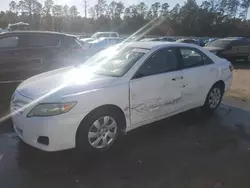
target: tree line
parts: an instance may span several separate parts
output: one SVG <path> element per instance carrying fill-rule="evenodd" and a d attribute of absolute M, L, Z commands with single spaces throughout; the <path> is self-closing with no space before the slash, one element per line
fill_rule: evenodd
<path fill-rule="evenodd" d="M 99 31 L 116 31 L 123 34 L 130 34 L 138 30 L 146 24 L 152 25 L 146 34 L 157 35 L 201 36 L 221 37 L 230 36 L 245 36 L 250 37 L 250 22 L 247 18 L 248 10 L 250 6 L 250 0 L 205 0 L 199 6 L 195 0 L 187 0 L 182 6 L 178 4 L 171 8 L 168 3 L 164 3 L 156 2 L 149 6 L 143 2 L 125 7 L 123 2 L 119 2 L 113 1 L 108 4 L 105 0 L 98 0 L 97 4 L 91 7 L 84 5 L 85 11 L 84 17 L 80 14 L 76 6 L 60 5 L 54 3 L 53 0 L 45 0 L 43 4 L 36 0 L 22 0 L 18 1 L 11 1 L 9 4 L 9 10 L 0 12 L 0 27 L 3 28 L 7 27 L 9 23 L 24 22 L 29 23 L 34 30 L 46 30 L 76 33 L 91 33 Z"/>

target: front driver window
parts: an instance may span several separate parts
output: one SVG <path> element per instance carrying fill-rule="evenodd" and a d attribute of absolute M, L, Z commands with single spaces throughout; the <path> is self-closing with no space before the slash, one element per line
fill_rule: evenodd
<path fill-rule="evenodd" d="M 141 77 L 159 74 L 162 73 L 175 70 L 178 68 L 178 60 L 176 54 L 176 49 L 174 48 L 166 48 L 168 49 L 163 49 L 156 52 L 144 63 L 137 73 L 136 78 Z"/>

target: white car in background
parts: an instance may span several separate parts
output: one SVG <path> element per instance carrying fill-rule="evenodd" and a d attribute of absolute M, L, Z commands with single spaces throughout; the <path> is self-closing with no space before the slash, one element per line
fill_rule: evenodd
<path fill-rule="evenodd" d="M 83 38 L 85 39 L 80 39 L 79 41 L 83 47 L 85 49 L 89 49 L 91 45 L 90 41 L 91 42 L 95 40 L 91 38 Z"/>
<path fill-rule="evenodd" d="M 12 97 L 11 106 L 13 125 L 18 136 L 28 144 L 45 151 L 55 151 L 75 148 L 85 152 L 101 151 L 111 147 L 116 141 L 120 134 L 142 126 L 165 118 L 193 108 L 200 107 L 207 113 L 215 111 L 220 104 L 223 94 L 231 87 L 232 77 L 232 68 L 231 63 L 196 45 L 181 43 L 151 42 L 136 42 L 117 45 L 102 51 L 89 59 L 82 66 L 64 68 L 34 76 L 26 80 L 18 86 Z"/>
<path fill-rule="evenodd" d="M 89 42 L 88 43 L 88 56 L 91 56 L 98 52 L 107 48 L 113 45 L 115 45 L 120 43 L 124 40 L 122 38 L 116 37 L 103 37 L 101 38 L 100 38 L 96 40 Z"/>
<path fill-rule="evenodd" d="M 103 38 L 115 37 L 119 37 L 119 34 L 116 32 L 98 32 L 91 36 L 91 38 L 92 38 L 96 40 L 97 39 L 101 38 L 105 37 Z"/>

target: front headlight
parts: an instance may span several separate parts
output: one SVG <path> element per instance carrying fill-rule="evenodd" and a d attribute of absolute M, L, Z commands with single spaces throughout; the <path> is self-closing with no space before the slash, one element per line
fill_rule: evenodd
<path fill-rule="evenodd" d="M 49 103 L 39 104 L 32 109 L 28 114 L 27 117 L 42 116 L 52 116 L 57 115 L 68 112 L 69 111 L 75 106 L 76 102 L 68 102 L 66 103 Z"/>

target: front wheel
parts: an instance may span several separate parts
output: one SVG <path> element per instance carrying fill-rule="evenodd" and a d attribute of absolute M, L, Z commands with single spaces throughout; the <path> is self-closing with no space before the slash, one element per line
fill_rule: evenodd
<path fill-rule="evenodd" d="M 84 153 L 89 152 L 87 153 L 99 152 L 103 151 L 111 147 L 115 142 L 116 141 L 121 130 L 120 128 L 122 123 L 118 113 L 110 111 L 109 112 L 105 111 L 101 111 L 94 114 L 88 117 L 86 121 L 82 122 L 77 132 L 76 141 L 76 147 L 79 152 Z"/>
<path fill-rule="evenodd" d="M 221 102 L 223 94 L 223 90 L 220 84 L 217 84 L 213 86 L 210 90 L 207 96 L 205 103 L 202 107 L 202 109 L 206 112 L 211 113 L 215 111 L 217 109 Z"/>

